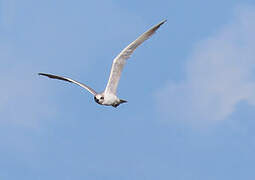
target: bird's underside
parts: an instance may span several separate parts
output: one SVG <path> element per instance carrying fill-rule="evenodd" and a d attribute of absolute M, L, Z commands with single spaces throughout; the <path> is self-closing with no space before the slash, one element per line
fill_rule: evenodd
<path fill-rule="evenodd" d="M 46 76 L 50 78 L 55 79 L 61 80 L 76 84 L 80 86 L 90 92 L 94 97 L 95 102 L 96 102 L 101 105 L 111 106 L 116 107 L 123 103 L 126 103 L 127 101 L 118 98 L 116 94 L 117 93 L 117 89 L 121 74 L 126 61 L 131 55 L 137 47 L 154 34 L 159 27 L 167 21 L 165 20 L 154 26 L 140 36 L 134 41 L 121 51 L 121 52 L 113 61 L 113 62 L 109 79 L 105 89 L 102 93 L 98 93 L 90 87 L 84 84 L 69 78 L 50 74 L 43 73 L 39 73 L 39 75 Z"/>

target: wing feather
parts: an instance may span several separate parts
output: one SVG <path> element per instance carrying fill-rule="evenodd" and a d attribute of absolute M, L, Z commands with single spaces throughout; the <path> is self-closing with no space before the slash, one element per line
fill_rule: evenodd
<path fill-rule="evenodd" d="M 142 43 L 153 35 L 160 26 L 166 22 L 166 20 L 165 20 L 154 26 L 140 36 L 134 41 L 121 51 L 121 53 L 113 60 L 113 64 L 112 64 L 110 76 L 105 90 L 105 93 L 116 94 L 117 89 L 121 74 L 126 61 L 138 46 L 142 44 Z"/>
<path fill-rule="evenodd" d="M 78 85 L 84 88 L 89 91 L 89 92 L 95 96 L 97 93 L 97 92 L 93 90 L 93 89 L 88 86 L 77 81 L 73 80 L 69 78 L 58 76 L 50 74 L 42 73 L 37 73 L 40 75 L 49 77 L 49 78 L 61 80 L 73 83 Z"/>

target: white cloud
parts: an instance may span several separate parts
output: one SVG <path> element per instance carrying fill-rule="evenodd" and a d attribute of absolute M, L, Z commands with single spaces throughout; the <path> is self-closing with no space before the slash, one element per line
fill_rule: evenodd
<path fill-rule="evenodd" d="M 235 111 L 235 106 L 241 101 L 246 101 L 251 105 L 255 105 L 255 20 L 255 8 L 247 7 L 242 7 L 237 9 L 234 19 L 228 24 L 223 27 L 214 35 L 196 44 L 186 66 L 186 79 L 179 83 L 170 83 L 159 92 L 158 97 L 159 105 L 166 114 L 168 118 L 173 119 L 193 121 L 224 120 Z"/>

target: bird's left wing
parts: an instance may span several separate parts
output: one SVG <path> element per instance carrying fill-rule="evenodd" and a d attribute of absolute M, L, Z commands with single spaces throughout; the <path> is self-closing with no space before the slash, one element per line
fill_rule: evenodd
<path fill-rule="evenodd" d="M 137 47 L 142 44 L 142 43 L 153 35 L 160 26 L 166 22 L 166 20 L 164 20 L 147 31 L 140 36 L 134 41 L 121 51 L 121 53 L 113 60 L 113 64 L 112 64 L 110 76 L 105 90 L 105 93 L 116 94 L 117 89 L 121 74 L 126 61 Z"/>
<path fill-rule="evenodd" d="M 97 92 L 93 90 L 93 89 L 88 86 L 84 84 L 69 78 L 58 76 L 50 74 L 42 73 L 38 73 L 38 75 L 46 76 L 50 78 L 55 79 L 61 80 L 73 83 L 78 85 L 84 88 L 89 91 L 89 92 L 95 96 L 97 93 Z"/>

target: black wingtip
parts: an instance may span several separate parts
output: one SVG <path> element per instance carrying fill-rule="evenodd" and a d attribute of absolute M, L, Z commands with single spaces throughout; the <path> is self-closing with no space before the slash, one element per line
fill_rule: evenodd
<path fill-rule="evenodd" d="M 55 77 L 55 75 L 48 74 L 44 73 L 38 73 L 39 76 L 45 76 L 51 78 Z"/>
<path fill-rule="evenodd" d="M 153 27 L 156 29 L 156 30 L 168 20 L 165 20 L 167 19 L 163 20 Z"/>
<path fill-rule="evenodd" d="M 50 74 L 42 73 L 38 73 L 38 75 L 47 76 L 52 75 Z"/>
<path fill-rule="evenodd" d="M 167 19 L 162 20 L 159 24 L 159 26 L 163 25 L 166 21 L 167 23 Z"/>

